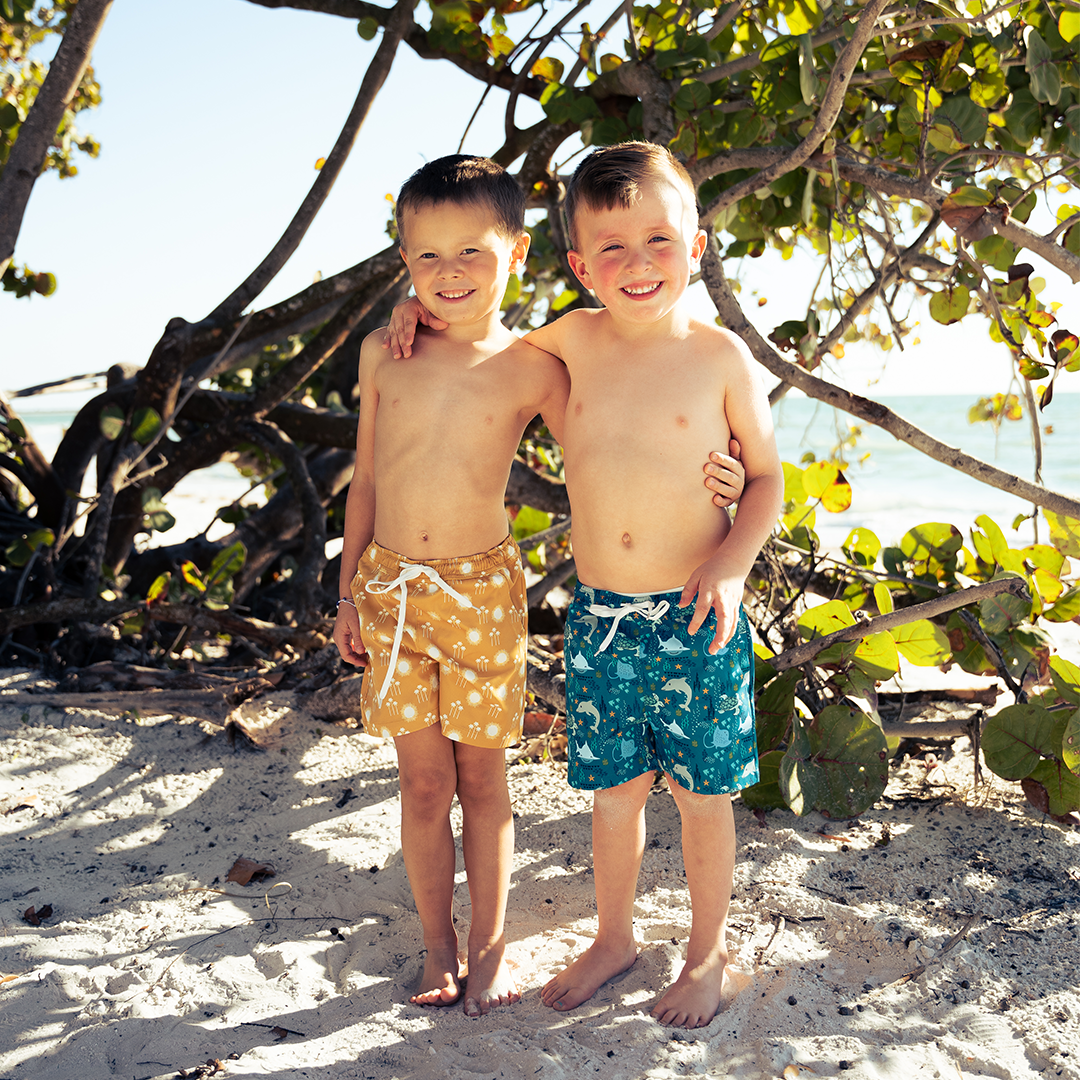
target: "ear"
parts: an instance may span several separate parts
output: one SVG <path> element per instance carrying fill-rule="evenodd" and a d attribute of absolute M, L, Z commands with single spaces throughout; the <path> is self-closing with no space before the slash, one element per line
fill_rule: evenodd
<path fill-rule="evenodd" d="M 567 258 L 571 268 L 576 276 L 587 289 L 592 289 L 591 276 L 587 269 L 585 261 L 581 255 L 573 250 L 567 251 Z"/>
<path fill-rule="evenodd" d="M 510 265 L 510 273 L 515 274 L 519 272 L 525 261 L 530 247 L 531 237 L 527 232 L 523 232 L 515 241 L 512 249 Z"/>
<path fill-rule="evenodd" d="M 695 267 L 698 267 L 707 245 L 708 237 L 704 230 L 699 229 L 696 234 L 690 248 L 690 253 L 691 259 Z"/>
<path fill-rule="evenodd" d="M 399 245 L 399 254 L 403 261 L 408 268 L 409 265 L 409 260 L 404 247 Z"/>

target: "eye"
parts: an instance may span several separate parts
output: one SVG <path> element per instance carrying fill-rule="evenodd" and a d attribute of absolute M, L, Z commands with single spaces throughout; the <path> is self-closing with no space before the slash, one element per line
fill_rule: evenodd
<path fill-rule="evenodd" d="M 612 242 L 612 243 L 605 245 L 601 250 L 605 252 L 618 250 L 622 247 L 619 243 Z"/>
<path fill-rule="evenodd" d="M 479 249 L 473 248 L 465 248 L 462 252 L 463 255 L 468 255 L 477 253 Z"/>
<path fill-rule="evenodd" d="M 417 259 L 432 259 L 437 258 L 437 254 L 430 252 L 426 252 L 419 255 Z"/>
<path fill-rule="evenodd" d="M 669 237 L 662 235 L 656 235 L 650 238 L 650 243 L 665 242 L 669 240 Z"/>

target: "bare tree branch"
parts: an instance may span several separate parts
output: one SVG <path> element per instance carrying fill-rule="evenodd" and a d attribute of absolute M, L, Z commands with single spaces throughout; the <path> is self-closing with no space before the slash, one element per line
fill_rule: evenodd
<path fill-rule="evenodd" d="M 1003 578 L 937 597 L 925 602 L 896 610 L 811 640 L 781 653 L 767 662 L 778 671 L 801 666 L 811 660 L 825 649 L 839 642 L 860 640 L 874 634 L 923 619 L 929 619 L 955 609 L 978 603 L 1006 592 L 1030 602 L 1030 597 L 1024 579 L 1018 576 Z"/>
<path fill-rule="evenodd" d="M 0 178 L 0 277 L 10 264 L 27 205 L 36 180 L 42 173 L 48 151 L 88 65 L 95 44 L 113 0 L 81 0 L 72 11 L 60 44 L 25 121 L 21 126 Z"/>

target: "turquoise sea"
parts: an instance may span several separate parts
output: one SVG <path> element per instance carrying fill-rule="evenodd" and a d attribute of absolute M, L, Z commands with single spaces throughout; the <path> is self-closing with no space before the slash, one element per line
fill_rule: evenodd
<path fill-rule="evenodd" d="M 837 548 L 853 527 L 871 527 L 883 543 L 895 543 L 909 527 L 931 520 L 953 523 L 966 534 L 979 514 L 990 513 L 1014 544 L 1031 539 L 1030 523 L 1017 535 L 1009 529 L 1015 516 L 1029 512 L 1031 506 L 932 460 L 883 431 L 811 399 L 791 394 L 773 408 L 781 459 L 797 464 L 808 451 L 821 459 L 850 434 L 853 425 L 862 430 L 853 447 L 844 449 L 853 496 L 851 509 L 837 515 L 818 510 L 816 529 L 825 546 Z M 1034 462 L 1029 421 L 1003 422 L 997 434 L 989 424 L 969 425 L 966 414 L 979 395 L 887 397 L 881 399 L 890 409 L 947 444 L 1028 479 L 1033 479 Z M 1043 480 L 1047 487 L 1080 498 L 1080 394 L 1060 394 L 1040 417 L 1044 447 Z M 237 498 L 249 485 L 231 465 L 220 464 L 187 479 L 166 501 L 179 522 L 163 539 L 173 543 L 206 526 L 208 505 L 215 508 Z M 50 457 L 81 401 L 67 394 L 13 400 L 12 404 Z"/>
<path fill-rule="evenodd" d="M 861 432 L 853 448 L 843 450 L 850 467 L 844 472 L 852 487 L 852 506 L 842 514 L 817 513 L 816 531 L 828 548 L 840 545 L 854 526 L 871 528 L 883 543 L 894 543 L 913 525 L 933 521 L 949 522 L 967 534 L 976 517 L 986 512 L 999 523 L 1012 543 L 1027 542 L 1033 537 L 1029 522 L 1016 534 L 1010 528 L 1016 515 L 1030 513 L 1030 505 L 931 459 L 876 427 L 808 398 L 790 395 L 773 407 L 780 458 L 797 464 L 808 451 L 823 459 L 857 426 Z M 979 395 L 884 397 L 880 399 L 892 411 L 943 442 L 1006 471 L 1034 481 L 1034 458 L 1030 420 L 1004 421 L 996 433 L 989 423 L 968 424 L 967 413 Z M 1080 395 L 1064 394 L 1057 396 L 1039 418 L 1043 444 L 1043 485 L 1051 489 L 1080 499 Z"/>

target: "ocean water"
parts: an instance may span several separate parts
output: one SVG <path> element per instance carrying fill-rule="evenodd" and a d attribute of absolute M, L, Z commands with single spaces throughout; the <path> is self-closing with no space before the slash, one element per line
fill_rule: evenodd
<path fill-rule="evenodd" d="M 871 528 L 885 544 L 895 543 L 911 527 L 926 522 L 948 522 L 967 535 L 977 516 L 987 513 L 1000 525 L 1013 546 L 1033 540 L 1030 521 L 1014 534 L 1010 526 L 1017 515 L 1031 513 L 1031 505 L 926 456 L 883 430 L 807 397 L 788 395 L 773 408 L 780 458 L 798 464 L 807 452 L 824 459 L 856 426 L 861 432 L 852 448 L 844 448 L 845 474 L 852 487 L 852 507 L 835 515 L 818 508 L 815 529 L 825 546 L 838 548 L 853 527 Z M 1003 422 L 997 432 L 988 423 L 968 424 L 967 413 L 979 395 L 885 397 L 880 399 L 891 410 L 944 443 L 1030 481 L 1034 481 L 1034 457 L 1029 419 Z M 1080 493 L 1080 394 L 1061 394 L 1039 417 L 1043 446 L 1042 485 L 1077 499 Z M 1046 540 L 1046 529 L 1042 522 L 1040 539 Z"/>
<path fill-rule="evenodd" d="M 833 515 L 819 508 L 815 529 L 825 546 L 837 549 L 855 526 L 871 528 L 885 544 L 895 543 L 912 526 L 931 521 L 949 522 L 967 534 L 978 515 L 986 512 L 1000 524 L 1012 544 L 1029 543 L 1033 536 L 1030 523 L 1014 534 L 1010 525 L 1017 515 L 1030 513 L 1030 505 L 931 459 L 882 430 L 801 395 L 790 394 L 772 409 L 781 459 L 798 464 L 806 452 L 823 459 L 858 426 L 861 432 L 844 454 L 849 466 L 844 472 L 852 487 L 852 505 L 847 511 Z M 967 412 L 979 395 L 889 397 L 881 399 L 891 410 L 947 444 L 1029 480 L 1035 478 L 1029 419 L 1003 422 L 996 434 L 990 424 L 968 424 Z M 1080 394 L 1060 394 L 1039 418 L 1043 434 L 1043 482 L 1048 488 L 1080 498 Z M 242 495 L 249 484 L 230 464 L 219 464 L 188 477 L 165 501 L 179 524 L 159 539 L 172 543 L 202 530 L 213 510 Z M 14 400 L 13 404 L 46 454 L 50 457 L 83 399 L 67 394 Z"/>

